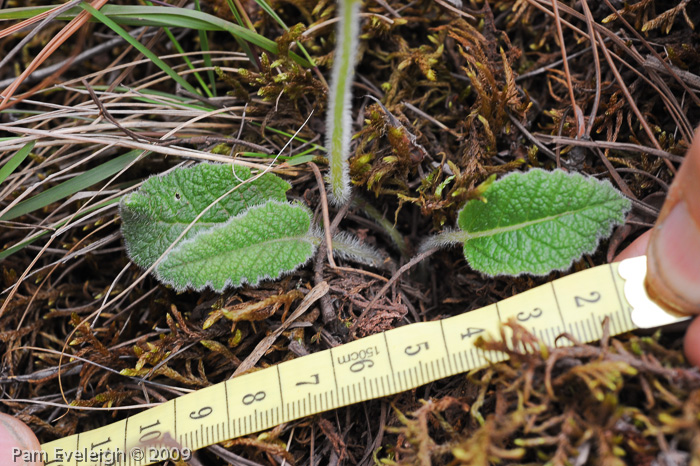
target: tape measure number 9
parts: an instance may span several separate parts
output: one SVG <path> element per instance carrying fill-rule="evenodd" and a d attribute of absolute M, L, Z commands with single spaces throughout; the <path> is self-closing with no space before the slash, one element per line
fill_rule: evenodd
<path fill-rule="evenodd" d="M 609 318 L 611 334 L 620 334 L 637 328 L 663 325 L 685 319 L 667 313 L 648 298 L 643 285 L 646 269 L 645 256 L 621 262 L 597 267 L 573 274 L 489 306 L 439 321 L 418 323 L 394 329 L 241 376 L 172 400 L 113 424 L 41 445 L 46 466 L 77 466 L 106 464 L 142 466 L 179 455 L 186 456 L 188 452 L 317 413 L 370 399 L 399 393 L 448 376 L 483 367 L 507 359 L 504 353 L 482 351 L 473 346 L 477 337 L 499 338 L 502 323 L 512 319 L 524 326 L 551 347 L 558 335 L 568 332 L 584 343 L 598 340 L 602 335 L 602 320 Z M 556 343 L 568 344 L 568 340 Z"/>

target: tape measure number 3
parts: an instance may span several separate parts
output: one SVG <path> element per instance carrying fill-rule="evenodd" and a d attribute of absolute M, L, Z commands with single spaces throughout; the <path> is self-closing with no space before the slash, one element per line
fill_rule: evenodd
<path fill-rule="evenodd" d="M 108 464 L 123 466 L 143 466 L 181 455 L 184 460 L 191 451 L 327 410 L 412 389 L 439 379 L 482 367 L 507 359 L 505 354 L 491 351 L 485 352 L 475 347 L 476 337 L 499 338 L 502 324 L 512 319 L 524 326 L 551 347 L 558 336 L 566 331 L 583 343 L 598 340 L 602 335 L 602 321 L 608 317 L 611 334 L 673 323 L 687 318 L 670 314 L 654 304 L 647 296 L 643 284 L 646 273 L 646 257 L 639 257 L 621 262 L 593 268 L 570 275 L 494 304 L 439 321 L 418 323 L 390 330 L 241 376 L 172 400 L 113 424 L 42 445 L 42 456 L 47 466 L 78 466 Z M 569 344 L 560 340 L 556 344 Z"/>

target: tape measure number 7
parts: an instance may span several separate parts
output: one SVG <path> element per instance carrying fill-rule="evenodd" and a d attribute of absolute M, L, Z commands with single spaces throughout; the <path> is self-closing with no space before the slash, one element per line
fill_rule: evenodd
<path fill-rule="evenodd" d="M 598 340 L 602 335 L 602 321 L 608 317 L 611 334 L 619 334 L 638 328 L 654 327 L 680 321 L 687 317 L 672 315 L 655 305 L 647 296 L 643 284 L 646 271 L 646 257 L 640 257 L 575 273 L 489 306 L 438 321 L 418 323 L 394 329 L 241 376 L 172 400 L 113 424 L 41 445 L 46 466 L 77 466 L 105 464 L 143 466 L 217 443 L 273 427 L 279 424 L 362 401 L 399 393 L 448 376 L 484 367 L 507 358 L 504 353 L 478 350 L 474 344 L 477 337 L 500 338 L 501 324 L 512 319 L 527 328 L 549 346 L 554 346 L 557 336 L 567 331 L 583 343 Z M 557 344 L 569 344 L 561 340 Z"/>

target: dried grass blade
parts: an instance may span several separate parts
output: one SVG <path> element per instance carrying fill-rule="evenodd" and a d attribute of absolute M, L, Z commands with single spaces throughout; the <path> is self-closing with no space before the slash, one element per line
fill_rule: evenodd
<path fill-rule="evenodd" d="M 43 28 L 54 20 L 58 16 L 65 11 L 75 6 L 81 0 L 73 0 L 65 4 L 58 8 L 55 8 L 49 11 L 45 19 L 30 32 L 0 60 L 0 70 L 39 33 Z M 3 30 L 0 34 L 0 39 L 7 32 Z M 28 22 L 24 21 L 20 24 Z"/>
<path fill-rule="evenodd" d="M 3 38 L 12 35 L 30 25 L 49 17 L 57 12 L 60 12 L 66 5 L 60 5 L 46 10 L 44 8 L 40 8 L 41 10 L 45 10 L 30 17 L 21 22 L 4 29 L 0 32 L 0 38 Z M 10 14 L 16 9 L 11 9 L 10 11 L 6 11 L 4 15 L 0 16 L 0 19 L 18 19 L 24 16 L 17 16 Z M 18 10 L 27 10 L 23 8 Z M 30 11 L 34 11 L 33 7 Z"/>
<path fill-rule="evenodd" d="M 82 27 L 89 20 L 89 14 L 84 11 L 79 14 L 72 20 L 55 36 L 48 43 L 14 82 L 0 94 L 3 100 L 0 106 L 0 111 L 9 105 L 9 100 L 23 81 L 28 76 L 34 71 L 64 42 Z M 96 11 L 95 7 L 98 9 L 104 6 L 108 0 L 94 0 L 89 7 Z"/>

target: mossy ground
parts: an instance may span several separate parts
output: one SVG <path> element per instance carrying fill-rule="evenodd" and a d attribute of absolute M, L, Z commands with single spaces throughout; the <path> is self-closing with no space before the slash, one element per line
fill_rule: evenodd
<path fill-rule="evenodd" d="M 604 263 L 653 222 L 699 120 L 700 4 L 688 1 L 609 1 L 622 15 L 617 18 L 606 1 L 588 3 L 590 19 L 579 1 L 558 2 L 558 22 L 549 0 L 466 1 L 460 10 L 450 0 L 386 1 L 366 1 L 353 104 L 355 140 L 350 161 L 356 204 L 341 213 L 342 227 L 383 251 L 388 259 L 387 278 L 409 259 L 423 238 L 454 223 L 456 212 L 488 176 L 528 167 L 563 168 L 609 179 L 635 203 L 628 220 L 595 255 L 584 258 L 573 270 Z M 3 260 L 0 327 L 3 355 L 3 409 L 29 424 L 43 443 L 127 417 L 130 411 L 67 411 L 45 402 L 63 403 L 58 374 L 60 350 L 93 363 L 61 361 L 62 394 L 77 405 L 99 407 L 131 406 L 175 396 L 171 390 L 140 384 L 115 372 L 124 371 L 172 386 L 195 389 L 226 380 L 266 335 L 279 325 L 313 285 L 324 279 L 330 286 L 329 297 L 305 314 L 299 326 L 282 334 L 258 363 L 259 368 L 348 341 L 353 324 L 356 338 L 416 321 L 429 321 L 479 308 L 556 278 L 486 278 L 468 268 L 458 249 L 440 251 L 378 298 L 383 281 L 347 264 L 343 270 L 329 268 L 320 252 L 314 263 L 283 279 L 225 293 L 176 293 L 147 277 L 94 318 L 93 313 L 143 275 L 125 256 L 115 207 L 78 221 L 47 244 L 47 236 Z M 512 355 L 510 362 L 437 382 L 403 394 L 317 415 L 223 445 L 250 464 L 459 464 L 645 465 L 700 464 L 700 375 L 681 357 L 682 332 L 623 335 L 594 344 L 547 350 L 517 327 L 514 335 L 530 350 Z M 320 211 L 319 184 L 305 161 L 294 157 L 324 140 L 324 112 L 334 43 L 333 1 L 295 0 L 269 2 L 287 25 L 303 24 L 286 32 L 252 0 L 241 4 L 258 34 L 277 40 L 280 56 L 251 47 L 252 59 L 216 54 L 218 97 L 204 103 L 232 107 L 237 117 L 206 120 L 208 124 L 181 129 L 182 145 L 224 156 L 249 151 L 237 158 L 262 165 L 272 160 L 249 146 L 221 143 L 220 137 L 235 137 L 275 154 L 293 132 L 314 112 L 300 138 L 284 156 L 278 172 L 294 185 L 289 195 Z M 89 85 L 102 91 L 109 85 L 178 94 L 174 81 L 155 78 L 158 71 L 148 60 L 117 69 L 140 57 L 122 44 L 71 66 L 30 91 L 37 82 L 20 87 L 28 99 L 2 114 L 2 124 L 53 131 L 89 124 L 98 112 L 76 113 L 92 104 L 76 79 L 90 74 Z M 40 145 L 2 188 L 0 210 L 44 178 L 33 195 L 127 151 L 74 139 L 68 144 Z M 192 117 L 180 106 L 199 102 L 182 92 L 183 103 L 149 103 L 144 96 L 99 94 L 114 118 L 146 137 L 161 137 L 170 128 Z M 69 218 L 87 198 L 64 199 L 0 225 L 0 244 L 9 247 L 61 218 Z M 128 169 L 106 188 L 120 193 L 149 175 L 161 172 L 187 159 L 156 152 Z M 49 58 L 52 64 L 111 39 L 113 34 L 102 24 L 90 23 Z M 56 20 L 43 28 L 1 72 L 0 80 L 16 76 L 65 23 Z M 161 29 L 151 28 L 141 39 L 160 56 L 175 53 Z M 319 68 L 303 68 L 283 53 L 300 39 Z M 226 32 L 209 33 L 209 50 L 240 51 L 240 45 Z M 171 29 L 186 51 L 201 51 L 200 38 L 195 30 Z M 197 453 L 202 464 L 222 465 L 235 460 L 216 449 Z M 205 11 L 234 21 L 226 1 L 201 2 Z M 26 35 L 26 31 L 0 38 L 0 50 L 10 50 Z M 131 140 L 120 128 L 110 124 L 98 133 Z M 324 151 L 312 150 L 308 155 L 324 170 Z M 358 323 L 359 314 L 375 299 L 371 312 Z M 561 35 L 569 69 L 562 67 Z M 598 35 L 597 47 L 591 49 L 590 30 Z M 370 219 L 383 215 L 384 226 Z"/>

